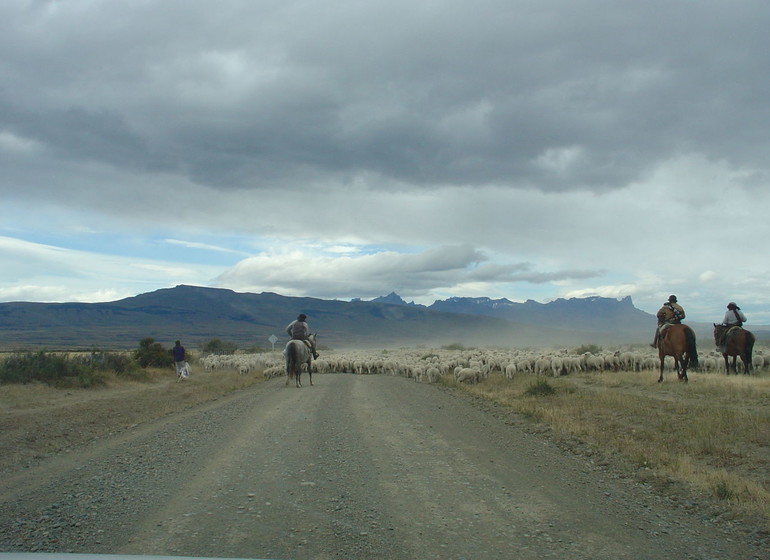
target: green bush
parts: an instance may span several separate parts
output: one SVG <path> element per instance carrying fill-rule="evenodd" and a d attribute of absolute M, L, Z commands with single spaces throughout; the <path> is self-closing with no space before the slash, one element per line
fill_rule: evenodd
<path fill-rule="evenodd" d="M 173 362 L 173 358 L 171 354 L 171 350 L 158 343 L 152 337 L 146 337 L 139 342 L 139 347 L 135 352 L 134 357 L 141 368 L 154 367 L 169 367 Z"/>
<path fill-rule="evenodd" d="M 218 338 L 212 338 L 201 345 L 201 351 L 202 355 L 217 354 L 217 355 L 234 354 L 238 348 L 236 343 L 223 341 Z"/>
<path fill-rule="evenodd" d="M 128 378 L 138 378 L 139 368 L 131 356 L 119 353 L 106 353 L 93 351 L 88 355 L 82 355 L 70 358 L 65 355 L 41 351 L 35 352 L 17 352 L 6 357 L 0 364 L 0 384 L 25 384 L 35 382 L 40 382 L 59 387 L 79 387 L 86 388 L 104 385 L 109 373 Z"/>
<path fill-rule="evenodd" d="M 25 384 L 35 382 L 39 382 L 58 387 L 88 387 L 103 384 L 103 375 L 97 374 L 95 369 L 80 359 L 70 359 L 63 355 L 48 353 L 44 351 L 24 352 L 10 355 L 0 365 L 0 384 Z"/>
<path fill-rule="evenodd" d="M 148 378 L 146 372 L 140 368 L 136 360 L 131 355 L 124 353 L 111 353 L 92 353 L 91 358 L 91 362 L 95 370 L 115 373 L 118 376 L 123 378 L 139 380 Z"/>
<path fill-rule="evenodd" d="M 50 354 L 43 351 L 34 352 L 18 353 L 7 357 L 0 368 L 0 383 L 17 383 L 24 384 L 38 381 L 54 385 L 60 380 L 67 377 L 74 378 L 86 371 L 86 367 L 61 355 Z"/>

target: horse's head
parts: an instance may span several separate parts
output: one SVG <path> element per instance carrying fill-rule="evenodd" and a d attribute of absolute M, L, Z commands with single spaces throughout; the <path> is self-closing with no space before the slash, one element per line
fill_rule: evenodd
<path fill-rule="evenodd" d="M 714 323 L 713 326 L 714 326 L 714 330 L 713 332 L 715 340 L 718 343 L 721 336 L 724 332 L 727 327 L 724 325 Z"/>

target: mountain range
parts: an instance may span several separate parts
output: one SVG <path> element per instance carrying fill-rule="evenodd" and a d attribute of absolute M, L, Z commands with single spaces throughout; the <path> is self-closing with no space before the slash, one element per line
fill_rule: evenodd
<path fill-rule="evenodd" d="M 312 331 L 317 332 L 320 346 L 330 348 L 383 348 L 405 346 L 460 344 L 466 346 L 536 347 L 593 344 L 599 345 L 645 343 L 651 340 L 656 321 L 654 316 L 635 308 L 630 296 L 619 300 L 601 297 L 560 299 L 545 304 L 532 301 L 517 303 L 504 299 L 454 297 L 425 306 L 406 302 L 395 293 L 368 301 L 346 301 L 284 296 L 274 293 L 240 293 L 225 289 L 181 285 L 106 303 L 43 303 L 21 302 L 0 303 L 0 350 L 15 350 L 24 348 L 69 349 L 136 349 L 140 340 L 149 337 L 167 345 L 180 338 L 190 349 L 213 338 L 235 343 L 241 348 L 271 348 L 270 338 L 273 334 L 278 340 L 275 347 L 281 347 L 287 339 L 284 329 L 299 313 L 306 313 Z"/>

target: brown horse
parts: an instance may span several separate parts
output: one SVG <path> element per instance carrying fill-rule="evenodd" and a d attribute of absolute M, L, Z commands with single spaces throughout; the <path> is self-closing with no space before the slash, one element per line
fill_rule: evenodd
<path fill-rule="evenodd" d="M 725 373 L 729 375 L 731 368 L 737 374 L 736 362 L 739 356 L 744 366 L 744 374 L 749 374 L 752 367 L 752 355 L 755 338 L 753 334 L 749 331 L 737 326 L 732 327 L 723 325 L 714 324 L 714 335 L 715 343 L 721 352 L 725 362 Z M 729 363 L 729 356 L 732 356 L 732 364 Z"/>
<path fill-rule="evenodd" d="M 659 383 L 663 381 L 664 362 L 666 356 L 673 356 L 675 363 L 678 380 L 688 382 L 687 371 L 688 366 L 698 367 L 698 359 L 696 345 L 696 339 L 694 331 L 688 326 L 683 324 L 673 324 L 665 327 L 661 333 L 659 338 L 658 345 L 660 364 L 660 375 L 658 381 Z"/>

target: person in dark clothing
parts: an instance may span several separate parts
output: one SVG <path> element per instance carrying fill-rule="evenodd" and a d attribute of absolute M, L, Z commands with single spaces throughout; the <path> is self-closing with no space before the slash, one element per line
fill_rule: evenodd
<path fill-rule="evenodd" d="M 659 340 L 662 329 L 664 326 L 672 324 L 680 324 L 685 317 L 685 313 L 683 308 L 678 303 L 677 297 L 674 295 L 669 296 L 667 303 L 666 301 L 656 315 L 658 323 L 655 333 L 654 340 L 651 346 L 656 348 Z"/>
<path fill-rule="evenodd" d="M 175 365 L 177 376 L 181 375 L 182 371 L 186 369 L 186 359 L 185 348 L 181 344 L 180 340 L 177 340 L 172 350 L 173 357 Z"/>

